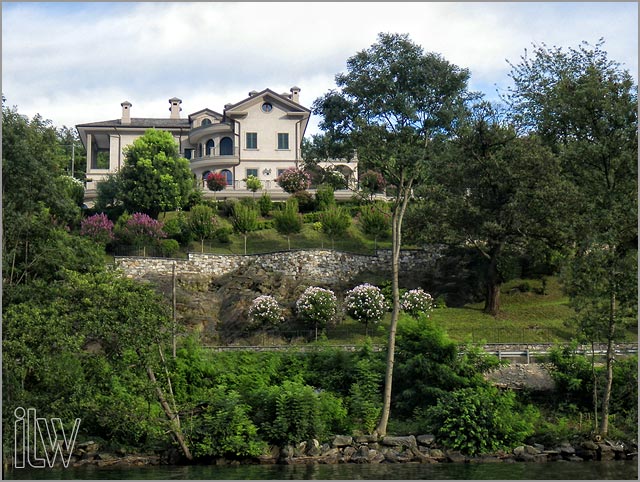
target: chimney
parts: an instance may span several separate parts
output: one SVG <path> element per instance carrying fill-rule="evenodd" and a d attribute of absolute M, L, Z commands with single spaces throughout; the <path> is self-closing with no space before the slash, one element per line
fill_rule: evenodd
<path fill-rule="evenodd" d="M 254 90 L 253 90 L 248 93 L 249 98 L 250 97 L 252 97 L 258 94 L 258 91 Z"/>
<path fill-rule="evenodd" d="M 130 109 L 132 105 L 129 101 L 125 101 L 121 103 L 122 109 L 121 125 L 122 124 L 130 124 L 131 122 L 130 113 Z"/>
<path fill-rule="evenodd" d="M 180 111 L 182 110 L 180 106 L 181 102 L 182 102 L 181 99 L 175 97 L 170 99 L 169 98 L 171 116 L 170 114 L 170 119 L 180 119 Z"/>
<path fill-rule="evenodd" d="M 301 89 L 299 87 L 295 86 L 290 89 L 291 95 L 291 100 L 296 103 L 299 103 L 299 94 Z"/>

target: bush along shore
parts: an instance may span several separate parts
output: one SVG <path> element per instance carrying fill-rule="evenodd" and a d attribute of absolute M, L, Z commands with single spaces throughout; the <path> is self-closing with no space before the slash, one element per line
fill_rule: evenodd
<path fill-rule="evenodd" d="M 387 436 L 380 438 L 370 435 L 354 436 L 336 435 L 327 443 L 320 443 L 317 439 L 281 446 L 271 445 L 264 455 L 248 458 L 210 458 L 196 461 L 213 465 L 282 464 L 340 464 L 344 463 L 365 464 L 408 463 L 502 463 L 533 462 L 542 463 L 564 461 L 574 462 L 593 461 L 638 460 L 636 448 L 608 440 L 583 440 L 546 447 L 540 444 L 516 446 L 513 450 L 470 456 L 457 451 L 441 449 L 434 435 L 426 434 L 417 436 Z M 99 443 L 91 441 L 78 444 L 75 448 L 69 466 L 76 467 L 91 465 L 101 467 L 116 466 L 177 465 L 187 463 L 175 448 L 161 453 L 127 454 L 123 449 L 112 452 L 103 451 Z"/>

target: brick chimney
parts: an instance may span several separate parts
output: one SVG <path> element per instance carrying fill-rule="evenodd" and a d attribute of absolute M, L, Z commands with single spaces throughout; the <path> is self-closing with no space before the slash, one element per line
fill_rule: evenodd
<path fill-rule="evenodd" d="M 127 101 L 121 102 L 122 110 L 121 124 L 129 124 L 131 123 L 130 112 L 132 104 Z"/>
<path fill-rule="evenodd" d="M 299 103 L 299 94 L 301 89 L 299 87 L 295 86 L 293 88 L 292 86 L 290 90 L 291 94 L 291 100 L 296 103 Z"/>
<path fill-rule="evenodd" d="M 173 98 L 169 99 L 171 116 L 169 117 L 172 119 L 180 119 L 180 113 L 181 109 L 180 105 L 182 101 L 181 99 L 177 98 Z"/>

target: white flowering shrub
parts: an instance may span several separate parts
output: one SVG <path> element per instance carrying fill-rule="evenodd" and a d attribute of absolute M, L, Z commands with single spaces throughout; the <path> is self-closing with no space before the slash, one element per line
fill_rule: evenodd
<path fill-rule="evenodd" d="M 401 309 L 410 315 L 415 318 L 424 313 L 428 317 L 434 306 L 432 296 L 420 288 L 407 291 L 402 295 L 400 302 L 401 304 Z"/>
<path fill-rule="evenodd" d="M 337 313 L 337 299 L 334 293 L 330 290 L 318 287 L 308 287 L 302 294 L 296 302 L 296 309 L 299 317 L 304 320 L 315 325 L 316 331 L 318 327 L 323 327 L 332 320 L 333 320 Z"/>
<path fill-rule="evenodd" d="M 380 321 L 384 315 L 386 310 L 385 299 L 380 289 L 367 283 L 364 283 L 347 292 L 345 299 L 345 303 L 346 313 L 354 319 L 365 324 L 368 335 L 368 324 L 371 322 L 376 323 Z"/>
<path fill-rule="evenodd" d="M 254 327 L 274 326 L 284 321 L 281 308 L 277 301 L 271 296 L 267 295 L 263 295 L 255 298 L 249 310 L 249 319 Z"/>

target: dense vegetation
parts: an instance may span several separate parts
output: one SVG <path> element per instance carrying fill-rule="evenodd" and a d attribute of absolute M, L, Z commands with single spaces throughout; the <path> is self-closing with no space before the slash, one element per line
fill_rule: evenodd
<path fill-rule="evenodd" d="M 343 433 L 435 433 L 445 446 L 471 454 L 497 450 L 527 441 L 556 442 L 593 431 L 633 442 L 637 437 L 637 357 L 614 361 L 612 343 L 634 333 L 637 315 L 637 90 L 630 77 L 597 46 L 583 46 L 568 53 L 542 46 L 514 67 L 506 110 L 484 103 L 465 89 L 470 73 L 418 48 L 404 36 L 382 35 L 379 43 L 349 60 L 349 73 L 336 77 L 340 88 L 315 102 L 325 133 L 305 143 L 306 168 L 323 183 L 312 196 L 307 190 L 312 176 L 296 169 L 279 180 L 292 195 L 288 203 L 274 203 L 267 195 L 239 201 L 204 201 L 170 138 L 151 130 L 128 150 L 123 172 L 100 185 L 97 209 L 83 210 L 82 171 L 69 172 L 68 145 L 78 140 L 65 128 L 58 130 L 38 116 L 30 120 L 3 104 L 3 422 L 11 427 L 15 407 L 35 407 L 40 417 L 82 418 L 81 437 L 99 438 L 114 448 L 161 450 L 177 446 L 187 459 L 256 456 L 270 444 L 286 444 Z M 382 245 L 398 253 L 404 229 L 415 246 L 434 242 L 446 245 L 446 255 L 435 273 L 425 273 L 423 284 L 439 306 L 426 318 L 423 310 L 401 312 L 402 291 L 397 278 L 373 281 L 364 302 L 381 291 L 392 304 L 392 314 L 347 307 L 348 313 L 379 341 L 389 328 L 388 355 L 373 350 L 367 338 L 358 340 L 361 349 L 353 354 L 326 346 L 321 338 L 308 353 L 210 353 L 201 347 L 198 339 L 173 322 L 168 302 L 151 286 L 127 279 L 105 267 L 106 254 L 139 252 L 175 256 L 190 249 L 244 252 L 324 245 L 368 252 Z M 493 329 L 535 327 L 543 320 L 553 322 L 554 338 L 608 345 L 604 363 L 575 353 L 574 346 L 558 348 L 549 356 L 559 390 L 541 400 L 535 393 L 500 392 L 481 376 L 498 362 L 470 344 L 460 352 L 460 340 L 479 342 Z M 337 204 L 333 190 L 345 186 L 334 170 L 319 170 L 312 161 L 347 155 L 358 148 L 362 188 L 348 203 Z M 301 302 L 300 317 L 321 331 L 335 311 L 332 298 L 323 313 Z M 281 314 L 265 305 L 250 315 L 256 328 L 277 325 Z M 144 178 L 155 184 L 154 190 L 130 188 Z M 3 445 L 12 448 L 11 431 L 4 431 Z M 372 201 L 383 190 L 392 202 Z M 451 74 L 443 85 L 434 72 Z M 430 102 L 444 93 L 447 103 Z M 82 165 L 80 148 L 74 165 Z M 380 82 L 369 83 L 372 71 Z"/>

